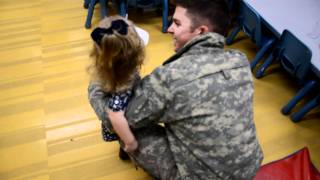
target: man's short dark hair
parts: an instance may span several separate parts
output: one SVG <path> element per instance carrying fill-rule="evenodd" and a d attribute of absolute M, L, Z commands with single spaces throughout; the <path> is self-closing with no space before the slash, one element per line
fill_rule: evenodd
<path fill-rule="evenodd" d="M 228 5 L 227 6 L 226 0 L 172 0 L 171 2 L 177 6 L 180 6 L 186 9 L 187 9 L 187 14 L 191 19 L 193 28 L 195 28 L 203 24 L 208 26 L 211 29 L 209 30 L 218 33 L 222 35 L 225 35 L 230 21 Z"/>

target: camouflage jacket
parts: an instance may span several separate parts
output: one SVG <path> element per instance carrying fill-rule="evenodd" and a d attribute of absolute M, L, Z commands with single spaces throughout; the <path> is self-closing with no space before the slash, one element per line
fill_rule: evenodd
<path fill-rule="evenodd" d="M 263 157 L 256 135 L 255 126 L 253 120 L 253 81 L 248 61 L 245 55 L 238 51 L 223 49 L 224 38 L 216 33 L 208 33 L 191 40 L 181 49 L 161 66 L 156 69 L 149 75 L 143 78 L 134 88 L 133 95 L 126 111 L 126 116 L 131 127 L 135 128 L 146 127 L 153 123 L 164 123 L 171 150 L 181 179 L 251 179 L 259 167 Z"/>

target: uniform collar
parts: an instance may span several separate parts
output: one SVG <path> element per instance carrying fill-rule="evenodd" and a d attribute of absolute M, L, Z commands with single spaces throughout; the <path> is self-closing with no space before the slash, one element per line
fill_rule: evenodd
<path fill-rule="evenodd" d="M 195 47 L 202 48 L 208 47 L 223 48 L 224 46 L 225 38 L 221 35 L 217 33 L 211 32 L 200 35 L 199 35 L 193 38 L 188 42 L 172 56 L 163 63 L 163 65 L 170 63 L 177 59 L 190 49 L 191 47 Z"/>

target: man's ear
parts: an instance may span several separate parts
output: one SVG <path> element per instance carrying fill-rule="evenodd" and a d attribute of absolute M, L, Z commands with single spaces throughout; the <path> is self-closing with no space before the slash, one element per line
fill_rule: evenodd
<path fill-rule="evenodd" d="M 198 27 L 199 34 L 203 34 L 209 32 L 209 30 L 208 26 L 204 25 L 202 25 Z"/>

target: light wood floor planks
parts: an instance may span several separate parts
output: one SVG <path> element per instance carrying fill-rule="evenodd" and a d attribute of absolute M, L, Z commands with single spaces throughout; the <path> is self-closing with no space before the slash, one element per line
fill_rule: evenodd
<path fill-rule="evenodd" d="M 118 157 L 118 143 L 103 143 L 100 134 L 100 124 L 90 106 L 87 99 L 87 87 L 89 79 L 86 69 L 90 62 L 89 55 L 92 44 L 90 37 L 91 30 L 84 29 L 84 24 L 87 12 L 83 7 L 83 0 L 34 0 L 22 1 L 0 0 L 0 137 L 0 179 L 51 179 L 55 180 L 68 179 L 119 179 L 142 180 L 151 178 L 142 170 L 138 170 L 129 162 L 120 161 Z M 294 124 L 285 116 L 281 115 L 280 109 L 294 94 L 299 89 L 286 74 L 278 70 L 260 80 L 255 80 L 255 118 L 259 139 L 265 155 L 264 163 L 281 158 L 305 146 L 309 147 L 313 162 L 320 169 L 320 122 L 319 113 L 314 112 L 307 116 L 305 121 Z M 150 73 L 153 69 L 173 54 L 171 35 L 161 33 L 161 17 L 152 12 L 146 12 L 142 14 L 132 11 L 129 15 L 137 25 L 150 32 L 150 43 L 147 48 L 147 58 L 142 70 L 143 75 Z M 244 37 L 232 46 L 246 52 L 251 60 L 257 50 L 250 40 Z M 92 22 L 94 27 L 99 20 L 100 13 L 97 5 Z"/>

